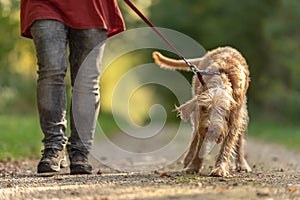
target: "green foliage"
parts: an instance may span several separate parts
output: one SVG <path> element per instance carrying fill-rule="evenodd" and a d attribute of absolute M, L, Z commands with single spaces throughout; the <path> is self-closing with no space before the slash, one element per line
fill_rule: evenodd
<path fill-rule="evenodd" d="M 300 42 L 300 1 L 294 0 L 219 0 L 215 1 L 193 0 L 186 1 L 162 0 L 133 0 L 151 20 L 157 26 L 176 30 L 192 37 L 208 50 L 220 46 L 230 45 L 241 51 L 249 63 L 251 74 L 251 84 L 249 92 L 249 106 L 251 119 L 276 119 L 284 122 L 297 123 L 300 110 L 300 85 L 298 81 L 300 74 L 300 58 L 299 54 Z M 0 127 L 1 131 L 0 138 L 0 158 L 7 157 L 15 157 L 16 155 L 33 156 L 39 155 L 42 135 L 39 130 L 37 117 L 25 117 L 11 116 L 7 114 L 26 114 L 30 113 L 36 115 L 35 87 L 36 73 L 35 54 L 31 40 L 20 37 L 19 0 L 2 0 L 0 4 Z M 299 127 L 290 125 L 269 123 L 263 122 L 257 123 L 253 120 L 250 124 L 250 135 L 261 135 L 292 146 L 299 144 Z M 124 14 L 128 29 L 143 26 L 147 26 L 120 0 L 121 8 Z M 167 108 L 171 111 L 174 105 L 174 96 L 160 91 L 156 98 L 170 104 Z M 144 56 L 137 56 L 141 63 L 150 62 L 150 53 L 148 53 L 149 60 Z M 113 128 L 114 125 L 109 124 L 108 129 Z M 188 73 L 186 77 L 190 78 L 192 74 Z M 11 152 L 4 156 L 3 152 Z"/>
<path fill-rule="evenodd" d="M 300 16 L 300 2 L 292 0 L 249 0 L 241 1 L 235 0 L 201 1 L 197 0 L 183 1 L 163 0 L 165 1 L 156 1 L 151 8 L 151 19 L 156 25 L 177 30 L 186 34 L 194 38 L 208 50 L 220 46 L 230 45 L 241 51 L 246 58 L 250 67 L 252 80 L 249 95 L 249 99 L 252 115 L 264 117 L 274 117 L 297 122 L 297 114 L 300 113 L 300 99 L 299 90 L 300 85 L 297 80 L 300 74 L 300 69 L 298 65 L 300 58 L 298 54 L 300 46 L 300 29 L 298 24 Z"/>
<path fill-rule="evenodd" d="M 19 37 L 17 33 L 18 33 L 19 25 L 18 18 L 15 18 L 17 13 L 18 13 L 18 6 L 16 1 L 13 1 L 9 3 L 3 3 L 6 1 L 1 1 L 0 4 L 0 22 L 1 26 L 0 33 L 0 62 L 1 70 L 10 71 L 9 64 L 10 66 L 9 60 L 10 62 L 10 56 L 9 56 L 14 47 L 16 39 Z"/>
<path fill-rule="evenodd" d="M 162 1 L 154 0 L 147 2 L 136 0 L 134 2 L 148 15 L 155 25 L 176 30 L 192 37 L 207 49 L 228 45 L 234 46 L 244 54 L 250 66 L 252 80 L 249 93 L 250 110 L 253 116 L 277 117 L 291 121 L 296 121 L 297 115 L 300 111 L 300 100 L 298 79 L 300 72 L 298 65 L 300 58 L 298 54 L 300 45 L 300 29 L 298 24 L 300 16 L 300 2 L 292 0 L 249 0 L 241 1 L 235 0 L 201 1 L 197 0 L 183 1 L 166 0 Z M 19 24 L 19 0 L 0 1 L 0 102 L 0 113 L 15 112 L 28 112 L 35 109 L 35 91 L 34 93 L 36 74 L 35 58 L 32 41 L 20 37 Z M 120 2 L 121 8 L 124 14 L 128 29 L 140 26 L 146 26 L 124 2 Z M 141 56 L 141 60 L 146 58 Z"/>
<path fill-rule="evenodd" d="M 13 74 L 15 75 L 10 75 L 11 80 L 10 78 L 9 82 L 5 82 L 0 84 L 0 115 L 7 114 L 25 114 L 32 113 L 35 111 L 36 105 L 36 95 L 34 87 L 35 87 L 35 81 L 34 79 L 30 79 L 25 77 L 20 74 Z"/>
<path fill-rule="evenodd" d="M 272 15 L 265 19 L 264 33 L 264 37 L 269 49 L 270 64 L 267 66 L 268 70 L 269 76 L 265 78 L 267 83 L 264 95 L 268 98 L 269 102 L 264 102 L 264 106 L 270 114 L 274 109 L 284 118 L 294 119 L 296 121 L 300 112 L 300 86 L 298 82 L 300 73 L 300 69 L 298 65 L 300 62 L 299 52 L 300 48 L 300 28 L 298 23 L 300 19 L 300 2 L 291 0 L 283 0 L 280 5 L 277 6 Z"/>
<path fill-rule="evenodd" d="M 35 66 L 32 62 L 34 58 L 34 53 L 31 42 L 32 41 L 21 38 L 20 33 L 19 10 L 19 0 L 13 0 L 11 1 L 1 1 L 0 4 L 0 114 L 17 113 L 33 113 L 35 106 L 35 92 L 34 88 L 35 84 Z"/>

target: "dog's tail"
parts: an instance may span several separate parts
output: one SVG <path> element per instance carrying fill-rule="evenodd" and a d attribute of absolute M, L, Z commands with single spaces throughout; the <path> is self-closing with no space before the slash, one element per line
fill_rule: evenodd
<path fill-rule="evenodd" d="M 160 65 L 162 68 L 171 69 L 175 70 L 175 69 L 179 70 L 190 71 L 190 67 L 182 60 L 178 60 L 169 58 L 164 56 L 160 53 L 156 51 L 152 53 L 153 58 L 156 64 Z M 198 66 L 201 60 L 201 58 L 197 59 L 188 59 L 188 60 L 190 63 L 195 65 Z"/>

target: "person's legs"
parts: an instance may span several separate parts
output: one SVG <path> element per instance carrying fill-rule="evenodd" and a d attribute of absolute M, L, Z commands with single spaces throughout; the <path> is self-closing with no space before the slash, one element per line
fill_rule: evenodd
<path fill-rule="evenodd" d="M 67 68 L 66 50 L 67 42 L 67 35 L 68 29 L 60 22 L 53 20 L 38 20 L 31 26 L 31 31 L 33 38 L 37 56 L 38 64 L 37 96 L 38 108 L 41 128 L 44 134 L 44 137 L 42 141 L 44 145 L 44 150 L 43 157 L 38 166 L 38 172 L 44 172 L 59 171 L 61 165 L 65 165 L 65 160 L 64 147 L 67 141 L 66 132 L 66 96 L 64 80 Z"/>
<path fill-rule="evenodd" d="M 70 59 L 69 57 L 71 72 L 71 79 L 73 88 L 72 92 L 71 115 L 71 135 L 67 147 L 71 164 L 70 166 L 71 174 L 75 174 L 92 173 L 92 167 L 88 163 L 88 155 L 91 149 L 92 144 L 99 111 L 100 101 L 99 87 L 100 65 L 104 48 L 104 42 L 107 37 L 107 31 L 102 29 L 85 29 L 87 30 L 70 29 L 69 37 L 70 49 Z"/>

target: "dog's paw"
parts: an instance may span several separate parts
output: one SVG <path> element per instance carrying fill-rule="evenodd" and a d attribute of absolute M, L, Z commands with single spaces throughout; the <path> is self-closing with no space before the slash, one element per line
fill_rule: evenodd
<path fill-rule="evenodd" d="M 202 166 L 203 160 L 204 159 L 199 159 L 198 157 L 194 158 L 190 157 L 192 158 L 186 157 L 190 159 L 189 162 L 188 161 L 184 167 L 183 173 L 184 172 L 188 174 L 191 174 L 198 173 Z"/>
<path fill-rule="evenodd" d="M 186 167 L 184 168 L 183 172 L 187 174 L 194 174 L 199 172 L 201 165 L 201 163 L 199 162 L 194 162 L 196 163 L 191 163 Z"/>
<path fill-rule="evenodd" d="M 247 163 L 242 163 L 244 164 L 237 164 L 236 167 L 236 171 L 239 172 L 247 172 L 247 173 L 252 171 L 250 167 Z"/>
<path fill-rule="evenodd" d="M 186 168 L 192 161 L 192 155 L 188 154 L 187 154 L 184 159 L 183 162 L 184 168 Z"/>
<path fill-rule="evenodd" d="M 224 168 L 220 167 L 215 167 L 217 168 L 213 169 L 209 175 L 215 177 L 231 177 L 231 176 L 228 170 Z"/>
<path fill-rule="evenodd" d="M 197 174 L 199 171 L 199 169 L 187 167 L 183 169 L 183 173 L 190 174 Z"/>

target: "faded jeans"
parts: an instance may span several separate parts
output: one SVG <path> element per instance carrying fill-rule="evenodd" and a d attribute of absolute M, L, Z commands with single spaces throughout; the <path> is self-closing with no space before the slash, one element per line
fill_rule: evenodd
<path fill-rule="evenodd" d="M 68 141 L 68 147 L 69 155 L 73 150 L 78 150 L 89 153 L 92 145 L 97 120 L 99 111 L 100 101 L 99 86 L 100 66 L 105 44 L 104 43 L 107 37 L 107 31 L 103 29 L 87 29 L 81 30 L 68 27 L 59 21 L 46 19 L 46 20 L 36 20 L 31 27 L 31 32 L 36 50 L 38 64 L 37 95 L 38 109 L 41 128 L 44 134 L 43 143 L 45 148 L 52 148 L 62 150 Z M 66 75 L 68 63 L 67 58 L 67 47 L 69 47 L 69 58 L 71 79 L 72 91 L 72 98 L 70 112 L 70 119 L 71 133 L 69 141 L 66 134 L 67 121 L 66 116 L 67 105 L 66 98 L 66 89 L 64 79 Z"/>

